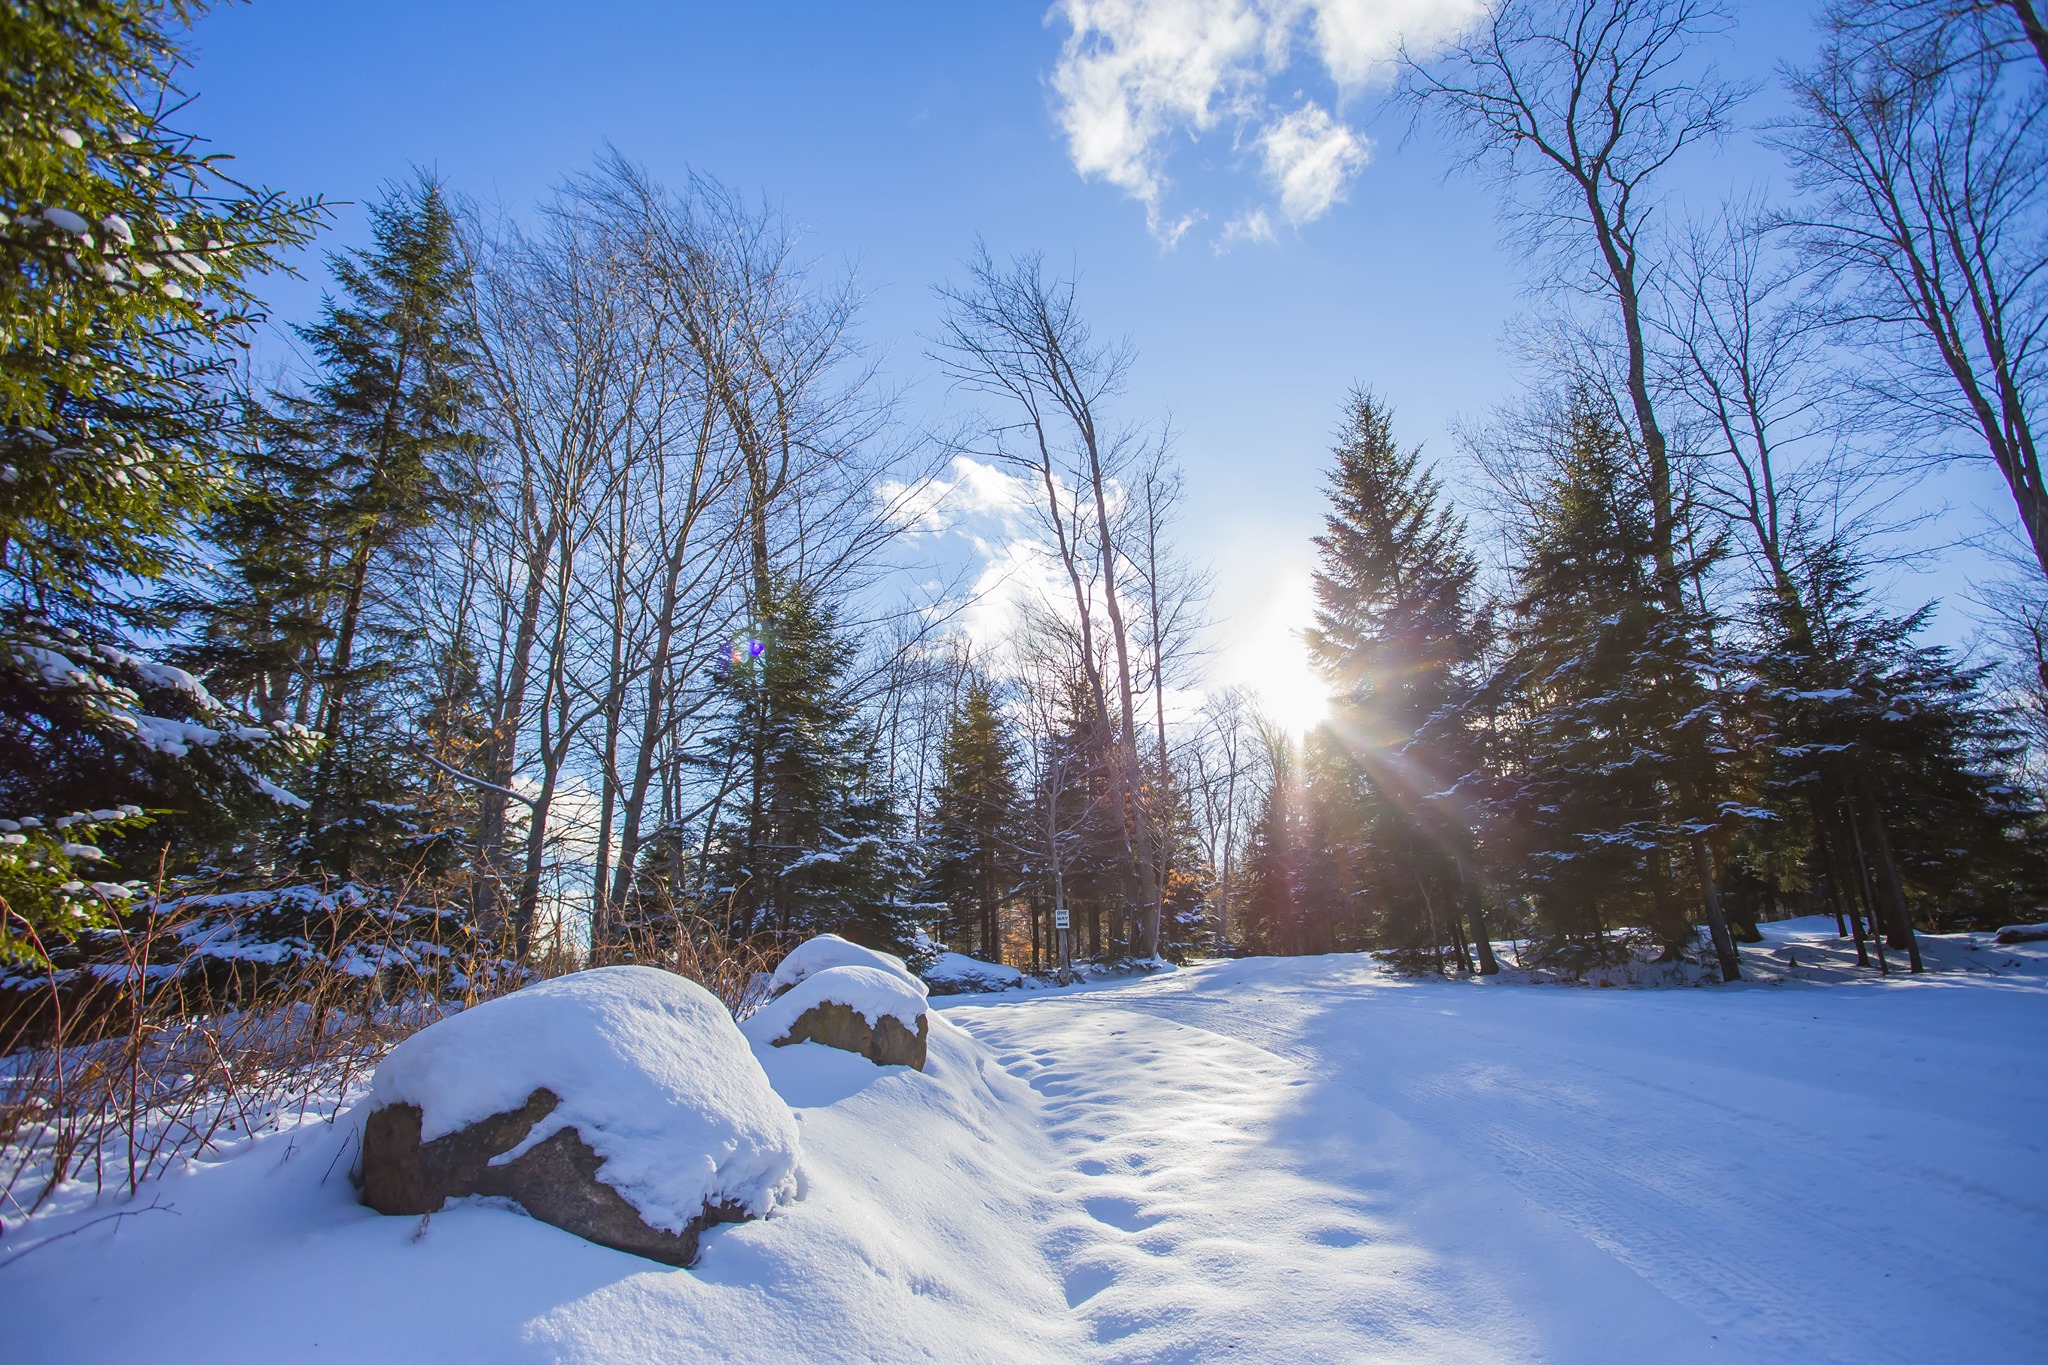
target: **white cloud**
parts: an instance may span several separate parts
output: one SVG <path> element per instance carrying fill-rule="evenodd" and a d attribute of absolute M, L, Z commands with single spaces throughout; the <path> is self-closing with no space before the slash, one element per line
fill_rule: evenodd
<path fill-rule="evenodd" d="M 1163 167 L 1167 145 L 1178 130 L 1206 131 L 1239 108 L 1244 93 L 1255 85 L 1273 33 L 1263 9 L 1247 0 L 1064 0 L 1059 8 L 1072 29 L 1052 78 L 1071 157 L 1080 175 L 1105 179 L 1145 205 L 1153 231 L 1175 239 L 1190 223 L 1162 219 L 1161 206 L 1167 183 Z"/>
<path fill-rule="evenodd" d="M 1262 207 L 1247 211 L 1228 221 L 1214 247 L 1219 254 L 1238 244 L 1250 242 L 1270 243 L 1277 240 L 1270 213 Z"/>
<path fill-rule="evenodd" d="M 892 521 L 904 530 L 939 533 L 961 528 L 964 523 L 980 517 L 1010 517 L 1022 509 L 1033 494 L 1028 482 L 990 463 L 963 455 L 954 457 L 950 474 L 928 480 L 915 488 L 898 480 L 885 480 L 876 486 L 874 493 Z"/>
<path fill-rule="evenodd" d="M 1369 158 L 1369 143 L 1317 105 L 1313 101 L 1267 126 L 1258 138 L 1266 173 L 1278 193 L 1281 208 L 1290 221 L 1298 224 L 1314 221 L 1343 199 L 1347 185 Z"/>
<path fill-rule="evenodd" d="M 1337 202 L 1370 155 L 1367 141 L 1312 100 L 1284 115 L 1266 98 L 1267 87 L 1294 67 L 1297 49 L 1305 50 L 1342 90 L 1356 89 L 1384 74 L 1405 37 L 1412 45 L 1430 44 L 1454 33 L 1482 12 L 1484 0 L 1058 0 L 1053 11 L 1071 28 L 1051 80 L 1071 160 L 1081 176 L 1106 180 L 1143 204 L 1152 233 L 1171 246 L 1205 216 L 1198 210 L 1170 212 L 1168 162 L 1177 141 L 1199 139 L 1226 122 L 1235 127 L 1243 144 L 1257 147 L 1285 217 L 1299 225 L 1315 220 Z M 1220 244 L 1272 239 L 1271 222 L 1260 210 L 1240 215 L 1224 227 Z"/>
<path fill-rule="evenodd" d="M 1459 33 L 1484 14 L 1485 0 L 1321 0 L 1312 5 L 1315 52 L 1338 84 L 1351 89 L 1384 77 L 1404 41 L 1413 49 L 1424 50 Z"/>

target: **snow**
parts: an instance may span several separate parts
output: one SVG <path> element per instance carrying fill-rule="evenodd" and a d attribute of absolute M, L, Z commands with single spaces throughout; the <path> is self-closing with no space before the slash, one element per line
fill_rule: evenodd
<path fill-rule="evenodd" d="M 925 1074 L 812 1045 L 753 1050 L 802 1134 L 801 1196 L 760 1221 L 711 1229 L 695 1269 L 674 1270 L 601 1248 L 501 1208 L 466 1203 L 418 1221 L 363 1210 L 346 1181 L 357 1116 L 245 1141 L 115 1202 L 72 1187 L 0 1242 L 0 1307 L 10 1359 L 161 1361 L 1081 1361 L 2032 1362 L 2048 1332 L 2048 1170 L 2048 945 L 1998 946 L 1985 934 L 1925 936 L 1926 976 L 1858 974 L 1825 920 L 1766 925 L 1740 986 L 1638 990 L 1395 977 L 1364 955 L 1213 962 L 1107 984 L 949 999 L 934 1011 Z"/>
<path fill-rule="evenodd" d="M 722 1004 L 701 987 L 676 974 L 642 966 L 598 967 L 540 983 L 439 1021 L 397 1045 L 378 1068 L 370 1091 L 374 1105 L 410 1103 L 422 1110 L 421 1138 L 427 1142 L 523 1104 L 536 1087 L 553 1091 L 561 1101 L 503 1162 L 570 1126 L 605 1161 L 598 1174 L 655 1226 L 681 1232 L 709 1204 L 736 1203 L 758 1217 L 794 1195 L 797 1129 Z"/>
<path fill-rule="evenodd" d="M 814 973 L 841 966 L 862 966 L 896 975 L 922 995 L 926 992 L 924 985 L 898 957 L 853 943 L 836 934 L 825 933 L 815 936 L 794 948 L 778 966 L 769 983 L 770 994 L 776 994 L 789 989 Z"/>
<path fill-rule="evenodd" d="M 835 1003 L 848 1006 L 875 1028 L 884 1017 L 894 1017 L 914 1035 L 928 1008 L 923 990 L 906 982 L 900 974 L 865 966 L 847 965 L 827 968 L 805 976 L 799 984 L 764 1005 L 746 1020 L 743 1031 L 753 1041 L 770 1044 L 787 1035 L 800 1017 L 818 1004 Z"/>
<path fill-rule="evenodd" d="M 260 774 L 245 770 L 258 791 L 277 804 L 291 808 L 305 810 L 310 808 L 310 801 L 279 786 Z"/>
<path fill-rule="evenodd" d="M 1016 968 L 977 959 L 955 952 L 947 951 L 939 954 L 935 963 L 924 972 L 925 981 L 947 993 L 998 991 L 1020 987 L 1024 984 L 1022 972 Z"/>

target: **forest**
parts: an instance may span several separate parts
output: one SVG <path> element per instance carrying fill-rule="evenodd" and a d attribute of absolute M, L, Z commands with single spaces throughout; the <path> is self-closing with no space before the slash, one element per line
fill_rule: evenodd
<path fill-rule="evenodd" d="M 208 922 L 209 962 L 394 954 L 421 970 L 461 959 L 516 973 L 546 962 L 718 957 L 827 930 L 915 956 L 945 949 L 1034 969 L 1191 953 L 1392 950 L 1422 970 L 1495 971 L 1502 938 L 1533 960 L 1591 964 L 1643 944 L 1737 974 L 1733 944 L 1789 913 L 1831 913 L 1876 965 L 1918 966 L 1915 934 L 2025 919 L 2045 891 L 2039 781 L 2048 721 L 2048 508 L 2030 419 L 2040 396 L 2047 45 L 2028 5 L 1843 0 L 1786 80 L 1795 114 L 1768 129 L 1799 195 L 1675 213 L 1658 181 L 1676 159 L 1733 134 L 1754 91 L 1715 73 L 1728 19 L 1710 3 L 1511 4 L 1403 78 L 1395 97 L 1494 180 L 1531 268 L 1524 397 L 1467 425 L 1452 475 L 1400 442 L 1393 394 L 1338 394 L 1308 648 L 1334 706 L 1306 737 L 1283 733 L 1247 694 L 1201 686 L 1207 582 L 1174 531 L 1184 483 L 1164 422 L 1126 401 L 1136 344 L 1095 330 L 1074 274 L 978 250 L 945 282 L 929 355 L 976 415 L 953 430 L 915 431 L 858 339 L 859 287 L 809 258 L 786 216 L 703 174 L 669 185 L 610 152 L 525 217 L 486 211 L 428 172 L 394 170 L 364 248 L 331 252 L 319 317 L 291 330 L 300 364 L 266 376 L 248 359 L 266 274 L 319 234 L 330 207 L 235 182 L 217 154 L 176 131 L 182 6 L 36 3 L 7 16 L 7 360 L 0 775 L 10 990 L 127 953 L 143 921 Z M 1953 454 L 1996 464 L 2032 558 L 1992 595 L 1978 648 L 1928 643 L 1929 607 L 1892 608 L 1878 582 L 1918 494 Z M 1021 490 L 1055 583 L 992 640 L 962 632 L 963 587 L 918 557 L 960 459 Z"/>

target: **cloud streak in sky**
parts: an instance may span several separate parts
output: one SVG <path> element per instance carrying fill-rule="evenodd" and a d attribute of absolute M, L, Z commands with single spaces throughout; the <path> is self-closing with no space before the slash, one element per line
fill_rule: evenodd
<path fill-rule="evenodd" d="M 1267 92 L 1306 59 L 1320 68 L 1343 95 L 1387 75 L 1404 39 L 1413 47 L 1427 46 L 1459 31 L 1481 13 L 1484 0 L 1059 0 L 1053 10 L 1071 29 L 1050 81 L 1058 114 L 1076 172 L 1115 185 L 1144 206 L 1150 231 L 1172 245 L 1206 216 L 1200 209 L 1172 210 L 1167 165 L 1177 145 L 1229 127 L 1240 146 L 1253 148 L 1278 211 L 1297 226 L 1319 219 L 1341 200 L 1370 155 L 1370 142 L 1321 103 L 1295 94 L 1282 109 Z M 1272 239 L 1270 211 L 1260 204 L 1238 214 L 1224 230 L 1220 243 Z"/>

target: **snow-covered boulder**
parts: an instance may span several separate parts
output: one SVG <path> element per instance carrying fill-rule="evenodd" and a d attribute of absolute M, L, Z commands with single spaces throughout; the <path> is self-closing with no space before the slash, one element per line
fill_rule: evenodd
<path fill-rule="evenodd" d="M 1017 968 L 980 960 L 955 952 L 942 952 L 924 975 L 929 989 L 940 994 L 953 994 L 998 991 L 1023 987 L 1023 973 Z"/>
<path fill-rule="evenodd" d="M 929 1033 L 928 1003 L 922 988 L 905 981 L 899 974 L 867 966 L 845 964 L 813 972 L 752 1015 L 743 1026 L 748 1037 L 774 1047 L 812 1041 L 862 1055 L 879 1065 L 904 1065 L 922 1071 L 926 1062 Z"/>
<path fill-rule="evenodd" d="M 2008 945 L 2048 941 L 2048 923 L 2012 925 L 2001 927 L 1993 938 L 1996 943 Z"/>
<path fill-rule="evenodd" d="M 398 1044 L 375 1072 L 362 1147 L 363 1202 L 385 1214 L 429 1214 L 453 1197 L 484 1195 L 513 1199 L 534 1217 L 606 1246 L 680 1266 L 693 1262 L 703 1227 L 759 1217 L 794 1196 L 797 1128 L 725 1007 L 701 986 L 672 973 L 642 966 L 610 966 L 545 981 L 439 1021 Z"/>
<path fill-rule="evenodd" d="M 925 992 L 924 983 L 896 956 L 856 944 L 835 934 L 826 933 L 815 936 L 792 950 L 778 966 L 769 983 L 769 995 L 779 996 L 814 974 L 842 966 L 860 966 L 894 975 L 922 996 Z"/>

